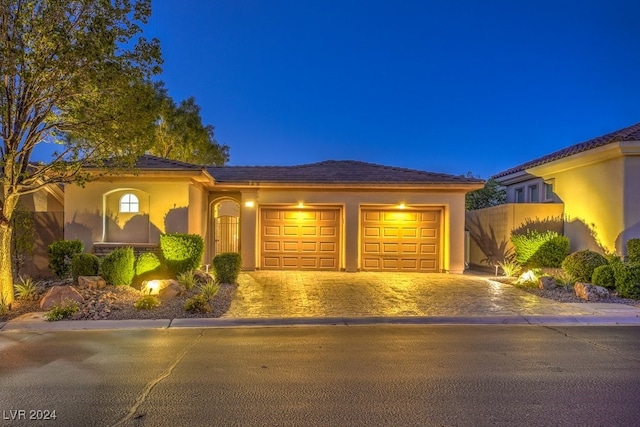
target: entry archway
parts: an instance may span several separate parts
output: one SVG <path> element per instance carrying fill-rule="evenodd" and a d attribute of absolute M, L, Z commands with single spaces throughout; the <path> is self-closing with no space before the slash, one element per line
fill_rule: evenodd
<path fill-rule="evenodd" d="M 213 203 L 213 211 L 211 228 L 213 237 L 212 251 L 214 256 L 221 253 L 230 252 L 239 252 L 239 223 L 240 207 L 237 201 L 230 199 L 225 199 Z"/>

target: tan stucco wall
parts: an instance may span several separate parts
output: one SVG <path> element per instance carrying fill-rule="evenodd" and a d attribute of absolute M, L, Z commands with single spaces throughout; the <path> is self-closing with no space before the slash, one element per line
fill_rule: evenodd
<path fill-rule="evenodd" d="M 481 247 L 496 249 L 504 248 L 504 252 L 494 251 L 493 255 L 498 261 L 502 261 L 502 256 L 513 252 L 513 246 L 510 241 L 511 232 L 516 229 L 528 223 L 541 223 L 542 228 L 557 232 L 562 234 L 562 223 L 563 205 L 539 203 L 535 204 L 518 204 L 510 203 L 487 208 L 466 212 L 466 224 L 471 236 L 476 236 L 469 239 L 469 264 L 477 266 L 490 266 L 488 259 L 492 257 L 484 251 Z M 479 244 L 476 239 L 480 240 Z"/>
<path fill-rule="evenodd" d="M 342 208 L 343 220 L 342 231 L 343 235 L 342 266 L 346 271 L 358 271 L 360 267 L 360 207 L 367 206 L 391 207 L 403 203 L 411 207 L 438 207 L 443 209 L 442 228 L 443 235 L 442 250 L 443 257 L 442 264 L 444 270 L 454 273 L 462 273 L 464 269 L 464 193 L 443 192 L 367 191 L 340 191 L 259 189 L 243 193 L 241 207 L 241 253 L 243 260 L 243 268 L 248 270 L 257 269 L 259 256 L 258 233 L 258 212 L 261 206 L 270 205 L 280 205 L 284 207 L 293 207 L 302 202 L 306 206 L 337 206 Z M 252 201 L 256 204 L 250 208 L 245 206 L 245 201 Z"/>
<path fill-rule="evenodd" d="M 555 193 L 565 206 L 565 235 L 570 239 L 571 251 L 581 249 L 602 250 L 602 248 L 608 251 L 622 253 L 622 249 L 617 242 L 620 235 L 626 227 L 625 222 L 624 208 L 625 199 L 635 198 L 628 182 L 625 188 L 625 174 L 630 173 L 627 168 L 627 162 L 621 157 L 598 162 L 559 172 L 544 173 L 540 176 L 545 179 L 553 179 L 555 184 Z M 627 196 L 623 195 L 627 190 Z"/>
<path fill-rule="evenodd" d="M 202 220 L 203 196 L 202 192 L 190 190 L 191 183 L 187 181 L 157 179 L 153 181 L 133 178 L 126 180 L 101 181 L 88 183 L 85 188 L 74 185 L 67 185 L 65 189 L 65 213 L 64 217 L 65 229 L 65 240 L 78 238 L 84 242 L 86 251 L 91 251 L 93 242 L 107 242 L 110 236 L 124 235 L 110 232 L 109 228 L 113 226 L 126 231 L 133 215 L 117 213 L 117 204 L 120 195 L 129 190 L 144 197 L 140 198 L 141 206 L 140 215 L 148 215 L 148 228 L 134 226 L 131 231 L 138 243 L 158 243 L 160 233 L 187 232 L 197 229 Z M 191 214 L 189 209 L 199 209 L 199 213 Z M 193 207 L 189 208 L 192 195 L 194 199 Z M 128 238 L 128 242 L 134 242 Z"/>

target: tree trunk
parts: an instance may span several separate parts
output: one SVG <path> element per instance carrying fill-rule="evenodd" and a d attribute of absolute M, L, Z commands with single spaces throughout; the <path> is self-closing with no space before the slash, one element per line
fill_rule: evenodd
<path fill-rule="evenodd" d="M 12 269 L 12 226 L 11 219 L 17 203 L 18 197 L 12 194 L 5 193 L 3 196 L 4 200 L 0 206 L 0 295 L 0 305 L 4 304 L 10 307 L 14 300 L 13 274 Z"/>
<path fill-rule="evenodd" d="M 14 300 L 13 276 L 12 272 L 11 251 L 11 245 L 12 231 L 10 222 L 5 223 L 0 223 L 0 306 L 4 301 L 4 304 L 10 307 Z"/>

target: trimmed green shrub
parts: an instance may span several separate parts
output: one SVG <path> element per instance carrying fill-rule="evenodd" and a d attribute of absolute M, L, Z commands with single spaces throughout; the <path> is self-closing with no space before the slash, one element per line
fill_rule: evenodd
<path fill-rule="evenodd" d="M 615 289 L 615 279 L 614 270 L 611 265 L 601 265 L 596 268 L 593 272 L 591 280 L 593 284 L 604 287 L 610 289 Z"/>
<path fill-rule="evenodd" d="M 626 245 L 627 251 L 628 261 L 631 263 L 640 263 L 640 238 L 634 238 L 628 240 Z"/>
<path fill-rule="evenodd" d="M 79 311 L 80 306 L 77 302 L 69 300 L 64 300 L 61 304 L 53 306 L 44 316 L 47 321 L 57 321 L 72 317 L 75 313 Z"/>
<path fill-rule="evenodd" d="M 99 274 L 100 260 L 96 255 L 87 253 L 81 253 L 73 256 L 71 264 L 72 275 L 75 282 L 79 276 L 95 276 Z"/>
<path fill-rule="evenodd" d="M 166 277 L 167 273 L 157 254 L 153 252 L 143 252 L 137 257 L 135 264 L 135 274 L 133 282 L 134 285 L 139 286 L 145 281 Z"/>
<path fill-rule="evenodd" d="M 510 239 L 514 246 L 516 255 L 516 259 L 519 264 L 529 267 L 542 267 L 555 268 L 559 267 L 569 252 L 569 239 L 553 231 L 542 232 L 534 230 L 528 230 L 526 234 L 513 234 Z"/>
<path fill-rule="evenodd" d="M 77 240 L 58 240 L 48 246 L 48 252 L 50 260 L 49 265 L 52 272 L 59 278 L 66 278 L 71 277 L 71 264 L 74 255 L 82 253 L 84 249 L 84 245 L 80 240 L 76 239 Z"/>
<path fill-rule="evenodd" d="M 204 242 L 201 236 L 193 234 L 182 234 L 176 233 L 174 234 L 165 234 L 160 236 L 160 248 L 163 259 L 170 273 L 175 276 L 186 271 L 199 268 L 204 250 Z"/>
<path fill-rule="evenodd" d="M 620 297 L 629 298 L 640 299 L 640 264 L 634 263 L 618 263 L 613 265 L 613 269 L 615 278 L 616 289 Z"/>
<path fill-rule="evenodd" d="M 228 252 L 226 253 L 222 253 L 214 257 L 212 263 L 215 276 L 218 282 L 223 283 L 236 283 L 241 269 L 241 257 L 239 253 Z"/>
<path fill-rule="evenodd" d="M 594 270 L 598 267 L 607 264 L 607 259 L 602 255 L 596 252 L 588 250 L 582 250 L 568 255 L 562 263 L 562 268 L 579 282 L 589 282 L 590 284 Z"/>
<path fill-rule="evenodd" d="M 131 285 L 134 274 L 134 264 L 135 258 L 133 249 L 130 247 L 116 249 L 105 257 L 102 262 L 102 270 L 101 274 L 107 283 L 115 285 Z"/>

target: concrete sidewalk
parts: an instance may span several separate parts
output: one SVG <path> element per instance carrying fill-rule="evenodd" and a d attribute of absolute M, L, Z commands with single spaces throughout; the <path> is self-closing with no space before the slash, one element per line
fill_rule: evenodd
<path fill-rule="evenodd" d="M 359 273 L 280 271 L 262 271 L 241 274 L 237 293 L 230 308 L 221 319 L 187 319 L 71 321 L 47 322 L 37 312 L 0 325 L 0 331 L 25 330 L 64 330 L 152 328 L 284 326 L 301 325 L 429 324 L 594 325 L 640 325 L 640 307 L 606 303 L 561 303 L 534 295 L 507 284 L 497 282 L 486 276 L 408 273 Z"/>

